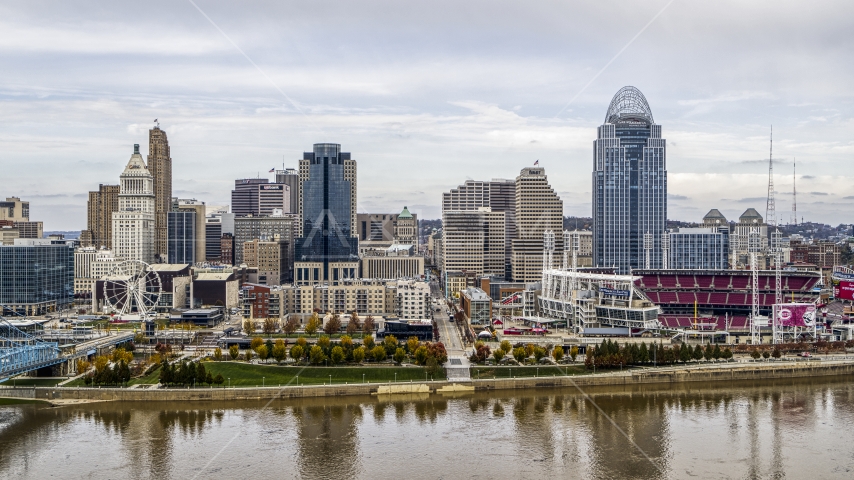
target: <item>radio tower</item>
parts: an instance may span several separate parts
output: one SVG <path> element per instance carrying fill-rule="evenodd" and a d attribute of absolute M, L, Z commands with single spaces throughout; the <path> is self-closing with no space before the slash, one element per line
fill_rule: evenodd
<path fill-rule="evenodd" d="M 793 160 L 793 198 L 792 209 L 791 222 L 793 225 L 797 225 L 797 219 L 796 196 L 796 160 Z"/>
<path fill-rule="evenodd" d="M 768 227 L 775 227 L 777 224 L 776 219 L 774 194 L 773 171 L 773 127 L 772 125 L 771 130 L 769 158 L 769 167 L 768 188 L 765 220 Z"/>

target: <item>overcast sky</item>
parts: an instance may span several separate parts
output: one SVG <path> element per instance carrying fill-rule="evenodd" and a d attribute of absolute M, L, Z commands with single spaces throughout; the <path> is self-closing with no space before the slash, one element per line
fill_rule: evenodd
<path fill-rule="evenodd" d="M 442 1 L 238 2 L 148 2 L 8 2 L 0 6 L 0 196 L 16 195 L 30 201 L 32 219 L 45 221 L 45 230 L 78 230 L 86 227 L 86 196 L 101 183 L 115 184 L 136 143 L 147 153 L 147 135 L 156 117 L 169 137 L 173 162 L 173 195 L 227 205 L 235 178 L 266 176 L 271 168 L 293 167 L 314 142 L 338 142 L 358 163 L 358 212 L 397 212 L 406 205 L 423 218 L 439 218 L 441 193 L 469 179 L 511 178 L 538 159 L 564 202 L 565 215 L 589 216 L 593 141 L 612 97 L 621 86 L 634 85 L 644 93 L 668 143 L 669 218 L 696 222 L 712 207 L 733 219 L 750 206 L 765 214 L 770 127 L 773 123 L 777 215 L 784 224 L 791 216 L 793 159 L 797 158 L 798 214 L 807 220 L 849 224 L 854 203 L 854 96 L 854 2 L 699 2 L 684 0 L 557 2 Z"/>

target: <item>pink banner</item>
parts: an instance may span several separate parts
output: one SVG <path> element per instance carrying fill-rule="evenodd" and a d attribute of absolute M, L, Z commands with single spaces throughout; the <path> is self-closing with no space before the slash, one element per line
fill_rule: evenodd
<path fill-rule="evenodd" d="M 833 280 L 833 294 L 836 299 L 849 300 L 854 300 L 854 282 L 848 281 L 838 280 L 840 281 Z"/>
<path fill-rule="evenodd" d="M 776 321 L 778 326 L 789 327 L 811 327 L 815 326 L 816 318 L 816 308 L 815 304 L 809 303 L 794 303 L 790 304 L 779 304 L 774 306 Z"/>

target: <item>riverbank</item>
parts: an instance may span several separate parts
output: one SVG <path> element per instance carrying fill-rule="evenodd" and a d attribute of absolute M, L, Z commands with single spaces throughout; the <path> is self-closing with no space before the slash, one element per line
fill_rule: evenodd
<path fill-rule="evenodd" d="M 685 383 L 690 382 L 717 382 L 835 376 L 846 376 L 854 374 L 854 360 L 815 362 L 735 363 L 710 365 L 649 368 L 593 374 L 561 376 L 557 375 L 517 378 L 509 377 L 463 381 L 424 381 L 311 385 L 227 388 L 166 388 L 148 389 L 49 387 L 0 387 L 0 397 L 44 400 L 123 401 L 223 401 L 370 395 L 379 393 L 380 386 L 408 384 L 426 386 L 418 387 L 419 391 L 433 392 L 455 384 L 473 387 L 475 392 L 537 388 L 553 388 Z M 60 405 L 66 402 L 55 402 Z"/>

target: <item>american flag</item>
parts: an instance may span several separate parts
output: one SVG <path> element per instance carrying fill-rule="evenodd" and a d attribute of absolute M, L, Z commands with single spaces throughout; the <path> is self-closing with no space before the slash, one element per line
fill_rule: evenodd
<path fill-rule="evenodd" d="M 273 168 L 269 170 L 269 173 L 271 173 L 275 172 L 275 168 Z"/>
<path fill-rule="evenodd" d="M 540 160 L 536 160 L 534 164 L 535 166 L 538 165 L 539 161 Z"/>

